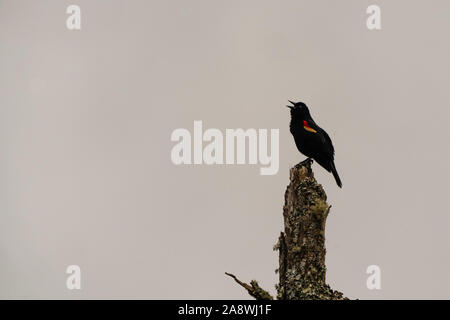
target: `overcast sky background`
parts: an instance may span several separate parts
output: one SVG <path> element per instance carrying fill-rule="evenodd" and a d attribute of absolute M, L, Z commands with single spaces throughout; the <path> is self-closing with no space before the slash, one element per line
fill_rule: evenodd
<path fill-rule="evenodd" d="M 223 273 L 227 270 L 246 281 L 256 279 L 273 294 L 277 280 L 278 254 L 272 250 L 282 228 L 282 209 L 289 168 L 305 158 L 297 150 L 288 129 L 289 113 L 285 106 L 287 99 L 306 101 L 316 122 L 329 132 L 336 150 L 336 165 L 343 182 L 343 190 L 336 186 L 332 176 L 316 164 L 313 168 L 333 207 L 326 228 L 328 283 L 352 299 L 450 298 L 449 210 L 448 206 L 450 89 L 449 1 L 340 1 L 126 1 L 0 0 L 0 298 L 247 299 L 247 293 Z M 223 166 L 174 166 L 170 158 L 172 130 L 179 128 L 193 129 L 193 120 L 202 120 L 204 128 L 280 128 L 280 170 L 276 176 L 260 176 L 259 165 Z M 82 7 L 82 31 L 69 31 L 66 27 L 66 7 L 72 3 Z M 382 9 L 382 31 L 369 31 L 366 27 L 366 7 L 377 3 Z M 375 263 L 382 270 L 382 289 L 371 291 L 366 288 L 366 268 Z M 67 265 L 80 265 L 82 273 L 82 290 L 66 289 Z"/>

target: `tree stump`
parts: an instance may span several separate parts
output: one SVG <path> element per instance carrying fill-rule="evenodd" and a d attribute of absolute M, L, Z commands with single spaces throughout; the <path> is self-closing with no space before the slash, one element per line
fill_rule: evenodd
<path fill-rule="evenodd" d="M 311 161 L 306 161 L 290 169 L 290 182 L 285 193 L 285 203 L 283 208 L 284 230 L 281 234 L 275 249 L 279 249 L 279 283 L 277 287 L 277 298 L 281 300 L 337 300 L 344 299 L 343 294 L 333 290 L 326 284 L 325 245 L 325 228 L 326 220 L 331 208 L 326 202 L 327 198 L 323 188 L 315 179 L 311 167 Z"/>
<path fill-rule="evenodd" d="M 283 207 L 284 228 L 273 250 L 279 250 L 279 282 L 277 286 L 277 300 L 342 300 L 346 299 L 341 292 L 335 291 L 326 284 L 325 245 L 325 223 L 331 207 L 326 202 L 327 198 L 323 188 L 315 179 L 311 168 L 312 160 L 307 160 L 290 169 L 290 181 L 285 193 L 285 203 Z M 254 279 L 250 285 L 238 280 L 233 274 L 226 274 L 234 278 L 236 282 L 242 286 L 256 299 L 272 299 L 269 293 L 259 287 L 258 283 Z"/>

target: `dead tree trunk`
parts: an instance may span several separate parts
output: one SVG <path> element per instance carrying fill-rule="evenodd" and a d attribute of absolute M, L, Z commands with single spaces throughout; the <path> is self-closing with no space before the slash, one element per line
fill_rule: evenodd
<path fill-rule="evenodd" d="M 325 245 L 325 223 L 331 207 L 327 203 L 326 194 L 322 187 L 315 179 L 311 167 L 311 162 L 307 161 L 290 169 L 290 182 L 285 193 L 285 203 L 283 208 L 284 230 L 281 234 L 276 247 L 279 251 L 279 283 L 277 287 L 278 294 L 276 298 L 284 300 L 300 300 L 311 299 L 328 300 L 343 299 L 343 294 L 330 288 L 325 281 L 326 272 L 325 257 L 326 252 Z"/>
<path fill-rule="evenodd" d="M 283 208 L 284 228 L 274 249 L 279 251 L 279 283 L 277 287 L 277 300 L 339 300 L 346 299 L 343 294 L 330 288 L 325 281 L 326 270 L 325 261 L 325 223 L 331 207 L 326 203 L 326 195 L 322 187 L 315 179 L 311 167 L 311 161 L 306 161 L 297 165 L 290 170 L 290 181 L 285 193 L 285 203 Z M 259 287 L 258 283 L 253 280 L 250 285 L 240 281 L 233 274 L 226 274 L 232 277 L 256 299 L 272 299 L 269 293 Z"/>

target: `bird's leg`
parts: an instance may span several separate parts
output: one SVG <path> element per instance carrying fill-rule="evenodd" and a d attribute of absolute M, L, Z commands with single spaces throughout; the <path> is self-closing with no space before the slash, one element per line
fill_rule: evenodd
<path fill-rule="evenodd" d="M 313 163 L 313 159 L 308 157 L 308 158 L 301 162 L 296 165 L 295 167 L 299 168 L 299 167 L 307 165 L 311 165 Z"/>

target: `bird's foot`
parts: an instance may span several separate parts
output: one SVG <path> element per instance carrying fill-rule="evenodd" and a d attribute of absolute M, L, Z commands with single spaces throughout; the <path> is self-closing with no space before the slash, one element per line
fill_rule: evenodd
<path fill-rule="evenodd" d="M 299 168 L 303 166 L 309 166 L 314 162 L 312 158 L 307 158 L 307 159 L 299 163 L 294 167 Z"/>

